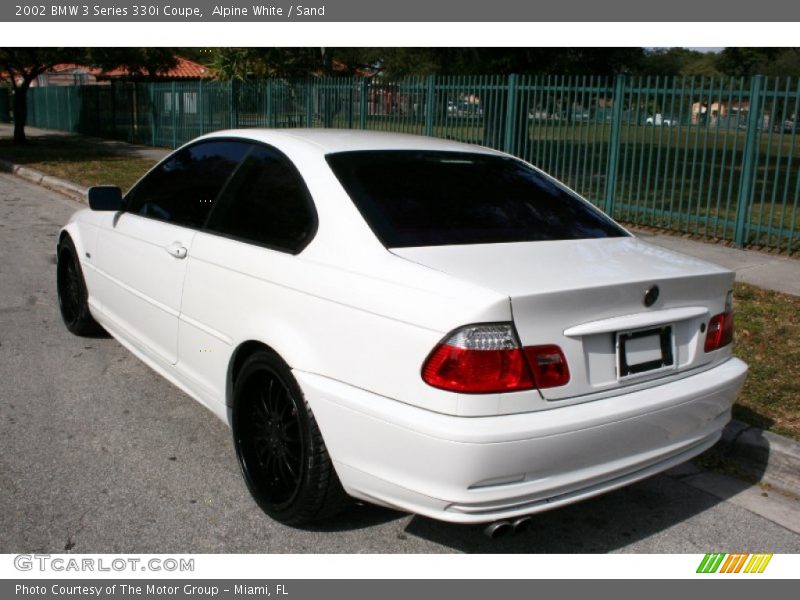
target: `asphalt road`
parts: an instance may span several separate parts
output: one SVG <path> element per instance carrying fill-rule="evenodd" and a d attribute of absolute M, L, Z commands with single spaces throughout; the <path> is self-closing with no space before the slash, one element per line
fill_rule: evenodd
<path fill-rule="evenodd" d="M 54 247 L 56 232 L 78 205 L 55 194 L 0 173 L 0 552 L 178 553 L 235 552 L 527 552 L 800 552 L 800 504 L 776 500 L 737 480 L 686 467 L 589 501 L 536 516 L 530 532 L 492 541 L 484 537 L 479 527 L 455 526 L 371 506 L 357 505 L 328 526 L 302 530 L 283 527 L 261 513 L 249 496 L 239 474 L 227 428 L 208 411 L 148 369 L 111 338 L 83 339 L 71 336 L 61 324 L 55 293 Z M 780 519 L 769 518 L 770 510 L 761 511 L 761 503 L 779 502 Z M 722 484 L 699 490 L 697 476 L 707 483 L 722 477 Z"/>

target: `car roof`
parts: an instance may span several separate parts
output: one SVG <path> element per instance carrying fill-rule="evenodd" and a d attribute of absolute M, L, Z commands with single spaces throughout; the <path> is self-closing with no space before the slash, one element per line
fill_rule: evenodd
<path fill-rule="evenodd" d="M 498 154 L 502 153 L 481 146 L 425 136 L 397 133 L 344 129 L 279 129 L 249 128 L 218 131 L 207 135 L 202 138 L 225 137 L 233 137 L 261 142 L 276 146 L 280 149 L 287 146 L 297 147 L 302 146 L 304 151 L 315 151 L 322 154 L 353 151 L 376 150 L 417 150 L 448 151 Z"/>

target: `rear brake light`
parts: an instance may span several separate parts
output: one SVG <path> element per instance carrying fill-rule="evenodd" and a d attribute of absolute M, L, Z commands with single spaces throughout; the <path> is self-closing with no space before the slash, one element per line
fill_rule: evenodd
<path fill-rule="evenodd" d="M 544 388 L 563 385 L 569 381 L 569 371 L 563 354 L 558 346 L 551 345 L 520 348 L 512 324 L 469 325 L 457 330 L 436 346 L 423 364 L 422 379 L 433 387 L 461 393 L 494 393 L 529 390 L 535 387 Z"/>
<path fill-rule="evenodd" d="M 734 327 L 733 313 L 721 313 L 712 317 L 708 325 L 704 348 L 706 352 L 711 352 L 731 343 L 733 339 Z"/>
<path fill-rule="evenodd" d="M 561 349 L 555 345 L 525 347 L 524 351 L 538 389 L 562 386 L 569 382 L 570 376 L 568 365 Z"/>
<path fill-rule="evenodd" d="M 431 386 L 446 390 L 467 393 L 488 393 L 527 390 L 533 388 L 533 383 L 522 353 L 518 345 L 511 325 L 500 324 L 496 325 L 481 325 L 465 327 L 456 331 L 434 349 L 423 364 L 422 379 Z"/>
<path fill-rule="evenodd" d="M 725 312 L 715 315 L 710 319 L 707 330 L 704 348 L 706 353 L 716 350 L 729 344 L 733 341 L 734 331 L 734 320 L 732 292 L 729 292 L 726 301 Z"/>

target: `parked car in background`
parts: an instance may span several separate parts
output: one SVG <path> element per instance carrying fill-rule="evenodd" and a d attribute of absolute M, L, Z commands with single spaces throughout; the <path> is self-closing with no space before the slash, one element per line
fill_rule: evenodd
<path fill-rule="evenodd" d="M 670 127 L 677 124 L 677 120 L 670 116 L 666 116 L 660 113 L 656 113 L 655 115 L 647 117 L 645 124 L 652 126 L 659 126 Z"/>
<path fill-rule="evenodd" d="M 231 427 L 235 450 L 246 485 L 265 513 L 294 526 L 334 515 L 350 497 L 456 523 L 493 523 L 493 533 L 524 523 L 528 515 L 579 501 L 652 475 L 703 452 L 719 439 L 748 367 L 733 354 L 732 271 L 640 241 L 583 198 L 523 160 L 490 149 L 426 137 L 358 131 L 246 129 L 213 133 L 192 141 L 163 159 L 124 196 L 114 186 L 89 189 L 89 208 L 76 212 L 58 235 L 57 283 L 61 314 L 68 329 L 81 336 L 104 328 L 150 367 L 204 405 Z"/>
<path fill-rule="evenodd" d="M 450 101 L 448 105 L 447 113 L 448 117 L 467 118 L 481 118 L 483 115 L 483 109 L 479 103 L 467 101 L 457 102 Z"/>
<path fill-rule="evenodd" d="M 528 118 L 531 120 L 545 121 L 547 120 L 554 119 L 558 116 L 543 109 L 539 109 L 531 108 L 528 112 Z"/>
<path fill-rule="evenodd" d="M 576 122 L 588 122 L 592 120 L 589 110 L 581 109 L 576 109 L 572 114 L 572 120 Z"/>

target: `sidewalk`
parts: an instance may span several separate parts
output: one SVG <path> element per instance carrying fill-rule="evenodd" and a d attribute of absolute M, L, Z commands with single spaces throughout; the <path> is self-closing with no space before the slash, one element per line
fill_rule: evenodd
<path fill-rule="evenodd" d="M 669 249 L 691 255 L 723 266 L 736 271 L 736 280 L 772 290 L 800 296 L 800 259 L 772 255 L 754 250 L 743 250 L 729 247 L 714 243 L 692 240 L 673 235 L 643 231 L 632 228 L 637 236 L 646 241 Z"/>
<path fill-rule="evenodd" d="M 777 256 L 754 250 L 742 250 L 713 243 L 687 239 L 678 235 L 639 230 L 634 227 L 633 231 L 642 239 L 669 249 L 685 253 L 718 264 L 736 271 L 736 280 L 772 290 L 800 296 L 800 258 L 792 258 Z M 86 144 L 91 144 L 131 156 L 157 161 L 169 153 L 170 149 L 129 144 L 124 142 L 90 137 L 84 137 Z M 26 131 L 29 138 L 70 135 L 64 132 L 27 127 Z M 0 124 L 0 138 L 11 137 L 14 132 L 11 124 Z M 58 191 L 75 188 L 54 185 L 50 176 L 44 185 Z M 80 194 L 66 193 L 74 198 Z"/>
<path fill-rule="evenodd" d="M 28 139 L 63 136 L 81 137 L 87 144 L 104 148 L 133 157 L 142 158 L 158 161 L 169 153 L 172 149 L 154 147 L 132 144 L 120 141 L 78 135 L 56 130 L 50 130 L 27 126 L 25 129 Z M 13 124 L 0 123 L 0 139 L 13 137 Z"/>

